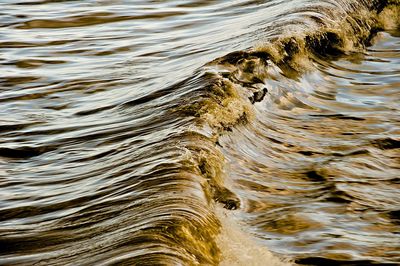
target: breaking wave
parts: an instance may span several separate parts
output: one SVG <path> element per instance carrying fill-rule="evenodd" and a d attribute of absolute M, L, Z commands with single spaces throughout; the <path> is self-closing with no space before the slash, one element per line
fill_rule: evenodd
<path fill-rule="evenodd" d="M 263 102 L 299 115 L 295 109 L 315 110 L 321 108 L 288 92 L 276 92 L 281 86 L 309 86 L 306 76 L 316 72 L 328 71 L 326 65 L 344 58 L 350 59 L 365 54 L 368 48 L 375 43 L 383 31 L 397 30 L 399 23 L 399 1 L 331 1 L 293 1 L 293 7 L 275 16 L 275 22 L 264 28 L 257 24 L 258 30 L 250 34 L 261 36 L 251 48 L 229 52 L 197 69 L 194 74 L 170 85 L 125 101 L 73 112 L 74 119 L 86 121 L 79 137 L 69 135 L 75 128 L 35 127 L 28 125 L 1 125 L 0 130 L 4 137 L 12 138 L 15 131 L 24 138 L 37 137 L 38 141 L 32 145 L 0 145 L 0 155 L 20 178 L 14 180 L 5 178 L 2 187 L 11 193 L 16 185 L 21 184 L 29 190 L 45 188 L 42 196 L 36 194 L 14 204 L 2 203 L 0 211 L 1 222 L 0 257 L 1 264 L 25 264 L 38 263 L 56 265 L 96 264 L 179 265 L 267 265 L 286 265 L 297 263 L 316 264 L 331 260 L 345 260 L 346 258 L 312 258 L 303 256 L 303 251 L 287 259 L 284 253 L 273 255 L 262 242 L 251 236 L 245 226 L 241 228 L 239 218 L 233 219 L 239 212 L 250 213 L 252 196 L 242 195 L 238 185 L 249 188 L 257 182 L 251 179 L 238 181 L 233 177 L 235 156 L 244 157 L 235 153 L 233 136 L 252 136 L 247 130 L 253 127 L 263 132 L 266 121 L 260 118 L 261 112 L 255 106 Z M 63 149 L 77 143 L 93 143 L 98 149 L 75 155 L 68 150 L 69 157 L 65 159 Z M 296 226 L 314 227 L 296 218 L 296 213 L 270 219 L 278 224 L 280 218 L 287 219 L 283 226 L 290 227 L 296 232 Z M 371 145 L 386 150 L 397 149 L 399 141 L 395 138 L 371 140 Z M 330 196 L 333 202 L 354 202 L 363 195 L 347 194 L 344 190 Z M 322 182 L 336 173 L 326 174 L 327 169 L 310 169 L 307 173 L 308 178 Z M 259 148 L 266 141 L 285 146 L 291 145 L 264 134 L 262 139 L 253 138 Z M 98 118 L 110 118 L 116 114 L 121 115 L 105 128 Z M 330 114 L 346 121 L 364 119 L 344 114 Z M 278 157 L 283 155 L 272 146 L 264 149 Z M 36 180 L 24 175 L 29 168 L 37 174 Z M 313 156 L 320 151 L 297 151 L 304 156 Z M 45 135 L 54 136 L 41 144 L 40 137 Z M 326 99 L 333 96 L 321 92 L 319 96 Z M 398 210 L 392 210 L 389 214 L 398 218 Z M 357 150 L 353 155 L 370 152 L 367 150 Z M 269 192 L 275 188 L 258 186 Z M 1 99 L 14 102 L 17 97 Z M 371 262 L 375 261 L 374 255 L 369 255 Z M 88 130 L 89 123 L 96 130 Z M 56 181 L 48 177 L 60 176 Z M 263 12 L 268 16 L 269 6 Z M 70 171 L 63 173 L 63 169 L 69 167 Z M 63 157 L 61 166 L 56 162 Z M 252 166 L 243 163 L 243 168 Z"/>

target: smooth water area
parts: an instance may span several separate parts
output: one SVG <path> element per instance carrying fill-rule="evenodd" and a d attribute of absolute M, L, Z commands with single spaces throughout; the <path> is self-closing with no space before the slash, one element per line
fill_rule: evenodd
<path fill-rule="evenodd" d="M 0 265 L 111 265 L 280 265 L 291 264 L 322 265 L 365 265 L 378 263 L 392 265 L 400 264 L 400 185 L 400 58 L 399 3 L 395 1 L 334 1 L 290 0 L 233 1 L 211 0 L 171 1 L 119 0 L 88 1 L 4 0 L 0 5 Z"/>

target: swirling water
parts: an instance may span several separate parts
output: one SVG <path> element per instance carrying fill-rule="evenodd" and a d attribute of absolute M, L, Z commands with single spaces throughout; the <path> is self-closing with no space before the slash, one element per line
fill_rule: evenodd
<path fill-rule="evenodd" d="M 0 6 L 0 264 L 89 265 L 106 264 L 149 265 L 283 265 L 288 264 L 339 265 L 400 264 L 399 182 L 400 170 L 400 60 L 399 1 L 308 0 L 212 1 L 124 1 L 120 0 L 86 1 L 6 0 Z"/>

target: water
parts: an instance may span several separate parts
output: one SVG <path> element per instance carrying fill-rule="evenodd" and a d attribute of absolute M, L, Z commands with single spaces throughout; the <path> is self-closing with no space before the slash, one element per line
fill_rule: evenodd
<path fill-rule="evenodd" d="M 152 265 L 288 265 L 292 264 L 321 265 L 357 265 L 380 264 L 395 265 L 400 263 L 399 183 L 400 169 L 400 58 L 399 1 L 303 0 L 279 1 L 141 1 L 25 1 L 7 0 L 0 5 L 0 264 L 44 265 L 117 264 Z"/>

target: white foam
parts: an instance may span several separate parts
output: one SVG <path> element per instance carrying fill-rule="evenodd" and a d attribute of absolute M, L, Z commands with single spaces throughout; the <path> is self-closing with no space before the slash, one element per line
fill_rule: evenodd
<path fill-rule="evenodd" d="M 264 246 L 256 242 L 254 238 L 240 229 L 239 226 L 230 215 L 234 212 L 230 211 L 227 211 L 218 206 L 216 213 L 221 223 L 221 232 L 217 239 L 217 243 L 220 248 L 222 255 L 221 266 L 243 266 L 241 265 L 250 266 L 284 266 L 295 265 L 288 261 L 284 261 L 272 253 Z"/>

